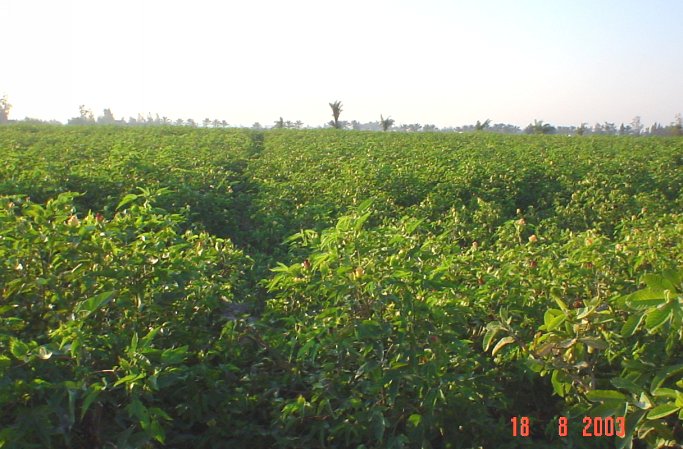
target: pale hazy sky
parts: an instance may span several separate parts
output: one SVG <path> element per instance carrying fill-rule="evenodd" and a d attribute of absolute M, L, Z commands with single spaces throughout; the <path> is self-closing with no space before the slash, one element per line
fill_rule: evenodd
<path fill-rule="evenodd" d="M 10 118 L 36 117 L 63 121 L 78 114 L 78 106 L 83 103 L 98 115 L 108 106 L 117 118 L 153 113 L 172 118 L 223 119 L 234 125 L 271 124 L 279 117 L 317 127 L 331 119 L 328 103 L 339 99 L 345 104 L 341 119 L 369 122 L 390 114 L 398 123 L 431 123 L 440 126 L 458 126 L 486 119 L 524 126 L 537 118 L 556 125 L 603 122 L 628 123 L 639 114 L 646 126 L 655 121 L 670 124 L 675 113 L 683 112 L 683 0 L 469 0 L 374 1 L 272 0 L 226 1 L 190 0 L 0 0 L 0 96 L 6 94 L 14 106 Z"/>

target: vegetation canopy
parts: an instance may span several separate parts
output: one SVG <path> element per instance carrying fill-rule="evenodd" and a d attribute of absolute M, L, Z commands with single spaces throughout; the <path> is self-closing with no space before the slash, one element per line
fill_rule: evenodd
<path fill-rule="evenodd" d="M 184 127 L 8 126 L 0 127 L 0 401 L 0 447 L 5 448 L 405 448 L 671 448 L 683 442 L 683 141 L 674 137 L 544 136 L 545 123 L 535 122 L 529 135 L 398 133 L 288 129 L 281 117 L 279 129 L 259 130 Z M 583 417 L 623 418 L 624 433 L 584 437 Z M 529 436 L 515 435 L 513 424 L 524 416 Z M 337 124 L 341 102 L 330 103 Z M 82 119 L 93 118 L 83 107 Z"/>

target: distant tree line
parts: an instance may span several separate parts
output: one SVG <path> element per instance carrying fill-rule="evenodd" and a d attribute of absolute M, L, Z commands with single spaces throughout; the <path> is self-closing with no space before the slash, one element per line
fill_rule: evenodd
<path fill-rule="evenodd" d="M 634 117 L 630 123 L 617 125 L 610 122 L 596 123 L 591 126 L 586 122 L 576 126 L 555 126 L 540 120 L 535 120 L 523 129 L 516 125 L 501 123 L 492 123 L 490 119 L 479 121 L 472 125 L 439 128 L 432 124 L 397 124 L 393 118 L 380 115 L 380 120 L 362 123 L 356 120 L 348 121 L 340 119 L 344 106 L 339 100 L 329 103 L 333 119 L 324 126 L 342 130 L 408 132 L 455 132 L 459 133 L 476 132 L 484 132 L 506 134 L 552 134 L 585 136 L 587 135 L 656 136 L 683 136 L 683 121 L 680 113 L 675 115 L 674 120 L 668 124 L 655 123 L 648 127 L 643 125 L 640 116 Z M 104 109 L 102 115 L 96 117 L 92 110 L 81 104 L 78 116 L 69 119 L 67 125 L 109 125 L 132 126 L 179 126 L 213 128 L 226 128 L 230 126 L 226 120 L 206 118 L 199 123 L 192 118 L 184 119 L 180 118 L 174 119 L 156 114 L 138 115 L 134 117 L 116 119 L 111 109 Z M 22 120 L 10 120 L 9 116 L 12 106 L 5 95 L 0 100 L 0 123 L 61 124 L 61 122 L 54 120 L 47 121 L 28 117 Z M 278 129 L 300 129 L 309 128 L 301 120 L 291 121 L 280 117 L 271 127 Z M 256 121 L 250 128 L 257 130 L 267 129 Z"/>

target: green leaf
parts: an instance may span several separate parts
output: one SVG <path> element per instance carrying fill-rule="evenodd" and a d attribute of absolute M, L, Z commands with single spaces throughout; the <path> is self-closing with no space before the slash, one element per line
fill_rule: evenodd
<path fill-rule="evenodd" d="M 632 336 L 635 332 L 645 316 L 645 314 L 641 313 L 632 313 L 628 318 L 621 329 L 621 333 L 622 337 L 627 338 Z"/>
<path fill-rule="evenodd" d="M 133 373 L 126 376 L 125 376 L 114 383 L 114 387 L 118 386 L 125 383 L 132 383 L 136 381 L 145 377 L 145 373 L 141 373 L 137 374 Z"/>
<path fill-rule="evenodd" d="M 541 361 L 534 359 L 530 357 L 530 358 L 527 359 L 527 364 L 532 371 L 536 373 L 540 373 L 544 370 L 545 366 L 544 365 Z"/>
<path fill-rule="evenodd" d="M 488 349 L 492 340 L 501 329 L 500 323 L 496 322 L 491 322 L 487 324 L 486 328 L 486 332 L 483 339 L 482 345 L 484 351 L 488 351 Z"/>
<path fill-rule="evenodd" d="M 4 373 L 11 365 L 11 360 L 8 356 L 0 355 L 0 374 Z"/>
<path fill-rule="evenodd" d="M 586 393 L 586 397 L 592 402 L 602 401 L 607 402 L 611 402 L 618 401 L 622 402 L 627 400 L 626 396 L 622 393 L 615 390 L 593 390 Z"/>
<path fill-rule="evenodd" d="M 606 349 L 609 345 L 604 341 L 600 339 L 596 338 L 579 338 L 578 341 L 585 344 L 587 346 L 595 349 L 602 350 Z"/>
<path fill-rule="evenodd" d="M 126 407 L 131 418 L 137 418 L 142 428 L 145 430 L 149 429 L 150 419 L 148 410 L 142 403 L 139 399 L 133 399 L 130 404 Z"/>
<path fill-rule="evenodd" d="M 75 423 L 75 419 L 76 401 L 78 397 L 79 390 L 72 388 L 67 388 L 68 400 L 68 406 L 69 426 L 71 426 Z"/>
<path fill-rule="evenodd" d="M 634 394 L 641 394 L 644 389 L 634 382 L 628 379 L 620 377 L 616 377 L 611 379 L 610 381 L 614 387 L 626 390 Z"/>
<path fill-rule="evenodd" d="M 673 389 L 667 388 L 657 388 L 652 394 L 656 397 L 667 397 L 671 399 L 676 399 L 677 397 L 677 391 Z"/>
<path fill-rule="evenodd" d="M 554 370 L 551 376 L 551 383 L 556 394 L 557 394 L 561 397 L 565 397 L 565 396 L 570 390 L 571 386 L 572 385 L 566 382 L 566 376 L 562 372 L 558 370 Z"/>
<path fill-rule="evenodd" d="M 657 329 L 666 323 L 670 318 L 672 314 L 672 307 L 673 303 L 670 303 L 665 306 L 661 308 L 655 309 L 648 312 L 646 318 L 645 325 L 649 332 L 652 333 Z"/>
<path fill-rule="evenodd" d="M 658 406 L 652 409 L 647 415 L 647 419 L 652 420 L 661 418 L 669 415 L 681 409 L 673 403 L 667 403 Z"/>
<path fill-rule="evenodd" d="M 360 231 L 367 220 L 370 216 L 371 216 L 372 212 L 367 212 L 360 217 L 356 219 L 356 221 L 354 225 L 354 231 Z"/>
<path fill-rule="evenodd" d="M 408 224 L 407 222 L 406 228 L 405 230 L 408 235 L 412 234 L 417 228 L 420 224 L 424 222 L 424 219 L 412 219 Z"/>
<path fill-rule="evenodd" d="M 159 421 L 155 419 L 151 421 L 150 429 L 150 433 L 153 439 L 157 441 L 162 444 L 164 444 L 166 435 L 164 430 Z"/>
<path fill-rule="evenodd" d="M 628 404 L 626 402 L 620 403 L 612 401 L 608 401 L 594 406 L 590 410 L 590 415 L 593 416 L 607 417 L 612 416 L 621 416 L 625 415 L 627 408 Z"/>
<path fill-rule="evenodd" d="M 297 353 L 297 360 L 298 360 L 302 361 L 307 359 L 309 355 L 309 353 L 318 343 L 316 339 L 312 338 L 311 338 L 301 347 Z"/>
<path fill-rule="evenodd" d="M 177 348 L 164 350 L 161 355 L 161 359 L 162 363 L 170 365 L 181 363 L 185 360 L 189 348 L 188 344 Z"/>
<path fill-rule="evenodd" d="M 632 307 L 639 309 L 658 306 L 666 302 L 665 292 L 662 290 L 654 290 L 647 288 L 633 293 L 627 296 L 627 304 Z"/>
<path fill-rule="evenodd" d="M 372 206 L 373 200 L 372 198 L 368 198 L 360 203 L 355 209 L 359 212 L 363 212 L 367 210 Z"/>
<path fill-rule="evenodd" d="M 641 277 L 641 282 L 645 283 L 649 289 L 654 290 L 661 290 L 659 291 L 668 290 L 673 291 L 676 289 L 676 285 L 668 279 L 671 276 L 664 276 L 660 274 L 646 274 Z"/>
<path fill-rule="evenodd" d="M 141 339 L 142 344 L 142 348 L 146 349 L 150 347 L 153 340 L 157 333 L 161 330 L 162 326 L 158 326 L 153 328 Z"/>
<path fill-rule="evenodd" d="M 84 313 L 85 316 L 88 316 L 92 313 L 111 301 L 115 293 L 114 291 L 108 291 L 99 294 L 95 296 L 83 301 L 77 304 L 74 310 L 75 313 Z"/>
<path fill-rule="evenodd" d="M 413 414 L 409 416 L 408 421 L 408 422 L 412 424 L 413 427 L 418 427 L 420 424 L 422 420 L 422 416 L 418 414 Z"/>
<path fill-rule="evenodd" d="M 13 356 L 18 359 L 24 359 L 28 355 L 29 351 L 29 346 L 17 339 L 11 337 L 10 342 L 10 351 Z"/>
<path fill-rule="evenodd" d="M 379 442 L 383 441 L 385 431 L 386 427 L 386 422 L 384 417 L 382 413 L 378 410 L 373 412 L 370 422 L 371 427 L 373 435 L 375 440 Z"/>
<path fill-rule="evenodd" d="M 116 210 L 120 210 L 123 207 L 131 203 L 136 200 L 139 196 L 140 195 L 132 194 L 126 194 L 117 206 Z"/>
<path fill-rule="evenodd" d="M 545 312 L 544 317 L 544 325 L 546 330 L 550 331 L 555 329 L 561 325 L 565 320 L 566 316 L 561 310 L 555 309 L 550 309 Z"/>
<path fill-rule="evenodd" d="M 497 352 L 498 352 L 505 346 L 514 342 L 515 340 L 512 336 L 509 336 L 502 338 L 494 347 L 492 351 L 492 356 L 495 356 Z"/>
<path fill-rule="evenodd" d="M 138 350 L 137 349 L 139 338 L 137 332 L 134 332 L 132 337 L 131 339 L 131 343 L 129 347 L 129 351 L 130 353 L 134 353 Z"/>
<path fill-rule="evenodd" d="M 561 291 L 559 288 L 555 287 L 551 289 L 550 294 L 552 298 L 558 305 L 563 312 L 568 312 L 569 310 L 568 306 L 566 304 L 563 300 L 560 293 Z"/>
<path fill-rule="evenodd" d="M 374 339 L 379 337 L 381 333 L 381 327 L 378 323 L 371 320 L 365 320 L 358 326 L 356 331 L 358 338 L 363 339 Z"/>
<path fill-rule="evenodd" d="M 674 287 L 675 290 L 678 290 L 678 288 L 683 282 L 683 269 L 676 270 L 674 269 L 664 271 L 661 275 L 664 279 L 667 282 Z"/>
<path fill-rule="evenodd" d="M 89 391 L 82 403 L 80 418 L 82 421 L 89 408 L 94 401 L 98 396 L 103 387 L 99 384 L 94 384 L 89 387 Z"/>
<path fill-rule="evenodd" d="M 654 377 L 651 384 L 650 391 L 652 393 L 662 385 L 666 379 L 670 377 L 683 371 L 683 364 L 679 364 L 664 368 Z"/>
<path fill-rule="evenodd" d="M 17 306 L 15 305 L 10 305 L 12 304 L 8 305 L 0 306 L 0 315 L 2 315 L 9 311 L 11 311 L 17 308 Z"/>

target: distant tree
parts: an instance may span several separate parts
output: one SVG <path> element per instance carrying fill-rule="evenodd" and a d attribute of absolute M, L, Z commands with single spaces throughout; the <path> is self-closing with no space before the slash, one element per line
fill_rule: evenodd
<path fill-rule="evenodd" d="M 475 125 L 475 131 L 482 131 L 488 128 L 490 124 L 491 120 L 489 119 L 486 120 L 486 121 L 482 123 L 478 120 Z"/>
<path fill-rule="evenodd" d="M 341 125 L 339 121 L 339 117 L 342 111 L 342 104 L 340 101 L 336 101 L 332 103 L 329 103 L 330 108 L 331 106 L 333 116 L 333 120 L 329 122 L 330 125 L 337 129 L 341 129 Z"/>
<path fill-rule="evenodd" d="M 252 126 L 251 128 L 254 130 L 262 130 L 263 127 L 262 126 L 259 122 L 255 122 Z"/>
<path fill-rule="evenodd" d="M 38 124 L 62 125 L 59 121 L 53 120 L 49 120 L 49 121 L 36 118 L 29 117 L 25 117 L 20 123 L 33 124 L 35 125 Z"/>
<path fill-rule="evenodd" d="M 618 132 L 620 136 L 626 135 L 627 131 L 626 132 L 626 128 L 623 122 L 620 124 L 619 131 L 620 132 Z"/>
<path fill-rule="evenodd" d="M 643 128 L 643 126 L 641 122 L 641 118 L 640 116 L 636 116 L 632 119 L 631 126 L 634 135 L 638 136 L 640 135 Z"/>
<path fill-rule="evenodd" d="M 0 123 L 7 123 L 9 120 L 9 113 L 12 107 L 12 106 L 8 101 L 6 96 L 3 96 L 0 100 Z"/>
<path fill-rule="evenodd" d="M 85 107 L 85 105 L 79 105 L 79 117 L 72 118 L 68 120 L 68 124 L 79 125 L 83 125 L 95 123 L 94 115 L 91 110 Z"/>
<path fill-rule="evenodd" d="M 302 121 L 301 120 L 297 120 L 294 124 L 295 129 L 301 129 L 303 126 L 304 125 Z"/>
<path fill-rule="evenodd" d="M 217 119 L 214 119 L 211 123 L 212 127 L 215 128 L 219 128 L 221 126 L 221 122 Z"/>
<path fill-rule="evenodd" d="M 530 134 L 552 134 L 556 132 L 556 128 L 549 124 L 545 123 L 541 120 L 534 120 L 534 124 L 529 124 L 525 129 L 525 133 Z"/>
<path fill-rule="evenodd" d="M 683 119 L 680 113 L 677 113 L 670 127 L 671 128 L 670 133 L 675 136 L 682 136 L 683 134 Z"/>
<path fill-rule="evenodd" d="M 226 120 L 222 119 L 224 120 L 221 120 L 221 125 L 223 128 L 227 128 L 229 125 L 229 124 Z"/>
<path fill-rule="evenodd" d="M 175 125 L 178 126 L 183 126 L 184 124 L 184 123 L 183 119 L 179 118 L 175 121 Z"/>
<path fill-rule="evenodd" d="M 426 132 L 433 132 L 438 131 L 438 129 L 435 125 L 431 124 L 426 124 L 424 125 L 423 126 L 423 131 Z"/>
<path fill-rule="evenodd" d="M 614 135 L 618 132 L 614 123 L 606 122 L 604 122 L 603 127 L 604 133 L 608 135 Z"/>
<path fill-rule="evenodd" d="M 169 125 L 171 124 L 171 120 L 166 116 L 163 116 L 162 119 L 162 124 L 165 125 Z"/>
<path fill-rule="evenodd" d="M 84 105 L 80 105 L 79 108 L 80 118 L 86 122 L 91 123 L 95 122 L 94 115 L 91 109 L 87 109 Z"/>
<path fill-rule="evenodd" d="M 509 124 L 501 123 L 496 123 L 498 124 L 489 125 L 487 129 L 488 131 L 505 134 L 518 134 L 522 132 L 522 130 L 518 126 Z"/>
<path fill-rule="evenodd" d="M 380 115 L 380 122 L 382 129 L 382 130 L 386 132 L 395 122 L 395 120 L 390 117 L 384 118 L 383 115 Z"/>
<path fill-rule="evenodd" d="M 599 123 L 595 123 L 595 124 L 593 127 L 593 134 L 597 134 L 598 135 L 603 134 L 603 128 L 601 124 Z"/>
<path fill-rule="evenodd" d="M 274 122 L 274 127 L 278 129 L 280 129 L 284 128 L 285 124 L 283 117 L 280 117 L 279 120 L 278 120 Z"/>
<path fill-rule="evenodd" d="M 108 125 L 116 123 L 116 119 L 115 119 L 111 110 L 111 109 L 107 108 L 103 110 L 103 115 L 97 118 L 97 123 L 102 124 Z"/>
<path fill-rule="evenodd" d="M 187 126 L 193 127 L 197 127 L 197 124 L 194 119 L 190 118 L 189 117 L 186 121 Z"/>
<path fill-rule="evenodd" d="M 588 130 L 588 124 L 586 123 L 581 123 L 581 124 L 576 130 L 576 134 L 580 136 L 583 136 Z"/>
<path fill-rule="evenodd" d="M 205 118 L 202 122 L 202 124 L 204 128 L 208 128 L 211 124 L 211 119 L 207 118 Z"/>

